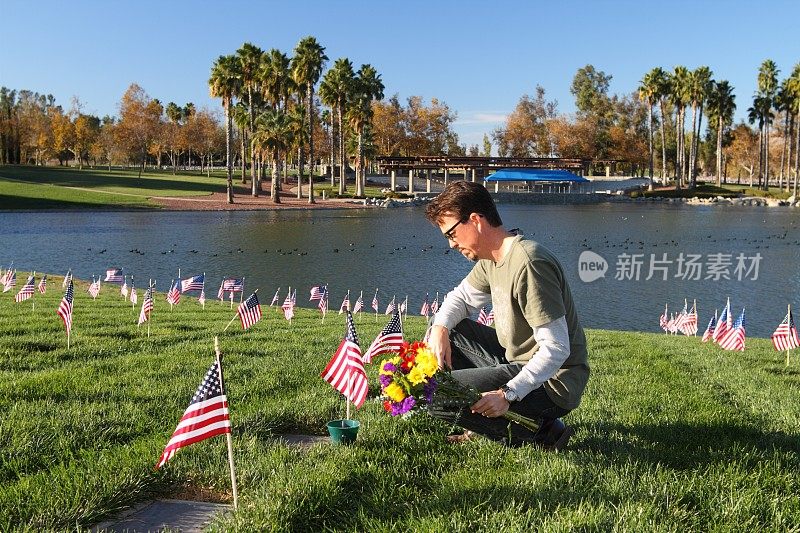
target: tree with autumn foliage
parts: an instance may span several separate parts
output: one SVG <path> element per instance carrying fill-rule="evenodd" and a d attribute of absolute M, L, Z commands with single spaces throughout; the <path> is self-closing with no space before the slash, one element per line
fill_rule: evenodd
<path fill-rule="evenodd" d="M 130 162 L 135 162 L 139 164 L 139 177 L 141 177 L 151 144 L 158 135 L 162 108 L 160 103 L 150 98 L 143 88 L 134 83 L 127 89 L 120 102 L 119 109 L 119 120 L 115 129 L 116 140 Z"/>

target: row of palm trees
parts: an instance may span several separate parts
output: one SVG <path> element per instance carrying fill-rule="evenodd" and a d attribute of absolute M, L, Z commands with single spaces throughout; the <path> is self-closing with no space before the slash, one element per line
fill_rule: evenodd
<path fill-rule="evenodd" d="M 280 204 L 278 172 L 291 150 L 297 150 L 299 166 L 297 195 L 302 198 L 303 163 L 307 152 L 309 164 L 308 202 L 314 203 L 313 178 L 314 171 L 315 87 L 320 80 L 319 97 L 337 119 L 330 121 L 331 136 L 338 141 L 338 150 L 331 150 L 339 156 L 339 191 L 342 195 L 346 190 L 347 153 L 344 133 L 350 129 L 357 137 L 356 164 L 356 195 L 363 195 L 365 184 L 363 138 L 372 118 L 372 102 L 383 98 L 384 87 L 379 74 L 371 65 L 365 64 L 356 72 L 348 58 L 337 59 L 332 68 L 322 75 L 328 58 L 323 47 L 311 35 L 298 41 L 292 59 L 276 48 L 265 52 L 251 43 L 244 43 L 234 54 L 220 56 L 212 66 L 209 84 L 211 96 L 221 98 L 225 115 L 227 183 L 228 202 L 233 203 L 231 142 L 234 120 L 241 132 L 242 178 L 244 183 L 246 162 L 245 147 L 249 147 L 250 175 L 253 196 L 258 196 L 263 165 L 269 163 L 272 173 L 270 194 L 273 201 Z"/>
<path fill-rule="evenodd" d="M 692 71 L 683 66 L 676 66 L 671 73 L 659 67 L 654 68 L 643 76 L 638 89 L 639 98 L 648 105 L 648 132 L 650 189 L 654 173 L 653 110 L 657 105 L 660 109 L 660 124 L 662 176 L 667 176 L 667 143 L 665 129 L 667 124 L 674 121 L 676 150 L 674 163 L 676 188 L 680 189 L 684 185 L 692 188 L 696 187 L 698 147 L 704 111 L 708 114 L 710 128 L 716 132 L 716 179 L 719 186 L 722 174 L 722 147 L 725 134 L 732 124 L 736 105 L 732 87 L 727 80 L 714 81 L 712 70 L 703 65 Z M 769 133 L 775 110 L 783 111 L 786 123 L 784 141 L 792 137 L 791 132 L 795 130 L 800 109 L 800 64 L 796 65 L 791 75 L 778 85 L 778 70 L 773 60 L 766 60 L 761 65 L 758 76 L 758 89 L 747 115 L 751 123 L 758 122 L 761 142 L 759 161 L 759 187 L 767 188 L 769 180 Z M 686 144 L 686 112 L 691 108 L 691 132 L 688 150 Z M 787 161 L 791 162 L 792 150 L 790 140 Z M 795 148 L 795 175 L 797 172 L 797 156 L 800 151 Z M 780 176 L 782 186 L 783 168 L 782 164 Z"/>

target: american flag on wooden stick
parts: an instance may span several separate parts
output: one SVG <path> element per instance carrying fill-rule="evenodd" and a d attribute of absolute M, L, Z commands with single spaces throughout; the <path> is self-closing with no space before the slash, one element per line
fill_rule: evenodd
<path fill-rule="evenodd" d="M 166 298 L 167 302 L 172 305 L 176 305 L 179 303 L 181 296 L 181 292 L 178 287 L 179 283 L 179 280 L 174 282 L 167 294 Z"/>
<path fill-rule="evenodd" d="M 70 334 L 72 323 L 73 304 L 74 296 L 74 288 L 72 280 L 70 278 L 65 293 L 56 312 L 57 315 L 62 318 L 68 335 Z"/>
<path fill-rule="evenodd" d="M 221 374 L 222 370 L 219 362 L 215 361 L 207 372 L 203 380 L 193 396 L 190 403 L 165 448 L 155 468 L 159 468 L 172 458 L 179 449 L 201 441 L 221 434 L 230 433 L 231 429 L 227 399 L 222 383 Z"/>
<path fill-rule="evenodd" d="M 293 294 L 290 289 L 281 307 L 284 313 L 286 320 L 291 320 L 294 315 L 295 300 L 296 294 L 296 289 L 293 296 Z"/>
<path fill-rule="evenodd" d="M 180 289 L 182 293 L 192 290 L 203 290 L 204 286 L 204 274 L 188 278 L 180 281 L 181 286 Z"/>
<path fill-rule="evenodd" d="M 206 300 L 204 290 L 201 290 L 201 292 L 198 298 L 198 303 L 203 306 Z"/>
<path fill-rule="evenodd" d="M 94 277 L 92 284 L 88 287 L 88 291 L 91 296 L 92 296 L 94 300 L 99 295 L 101 282 L 99 276 L 98 278 L 95 282 Z"/>
<path fill-rule="evenodd" d="M 26 300 L 30 298 L 34 295 L 35 289 L 35 280 L 34 275 L 30 275 L 27 280 L 25 284 L 20 290 L 15 297 L 15 302 L 19 303 Z"/>
<path fill-rule="evenodd" d="M 48 275 L 44 274 L 38 285 L 38 289 L 41 295 L 46 293 L 47 278 L 47 276 Z"/>
<path fill-rule="evenodd" d="M 363 297 L 363 291 L 362 291 L 359 296 L 354 305 L 352 310 L 353 314 L 359 313 L 362 310 L 364 306 Z"/>
<path fill-rule="evenodd" d="M 120 292 L 123 298 L 123 299 L 127 299 L 129 291 L 126 276 L 121 287 Z"/>
<path fill-rule="evenodd" d="M 378 289 L 376 289 L 376 291 L 372 301 L 371 304 L 372 309 L 377 313 L 378 313 L 379 309 L 379 302 L 377 297 Z"/>
<path fill-rule="evenodd" d="M 310 290 L 310 297 L 309 301 L 320 300 L 324 298 L 327 294 L 327 285 L 315 285 Z"/>
<path fill-rule="evenodd" d="M 786 316 L 786 317 L 771 336 L 773 344 L 776 350 L 781 351 L 794 349 L 800 347 L 800 338 L 798 338 L 798 332 L 794 323 L 791 311 L 789 311 Z"/>
<path fill-rule="evenodd" d="M 348 291 L 340 306 L 339 314 L 341 314 L 345 311 L 349 310 L 350 308 L 350 301 L 349 299 L 350 291 Z"/>
<path fill-rule="evenodd" d="M 712 339 L 716 327 L 717 315 L 717 310 L 715 310 L 714 316 L 712 316 L 705 331 L 704 332 L 701 339 L 702 342 L 707 342 Z"/>
<path fill-rule="evenodd" d="M 346 313 L 346 331 L 344 337 L 335 353 L 321 374 L 322 378 L 330 384 L 358 407 L 364 404 L 368 391 L 368 381 L 365 371 L 356 331 L 353 322 L 351 312 Z"/>
<path fill-rule="evenodd" d="M 16 284 L 16 270 L 10 270 L 5 273 L 5 278 L 3 281 L 3 291 L 4 293 L 14 288 Z"/>
<path fill-rule="evenodd" d="M 364 355 L 363 359 L 365 363 L 371 363 L 372 359 L 382 354 L 399 351 L 404 341 L 403 337 L 402 324 L 399 313 L 395 312 L 387 324 L 380 333 L 374 340 Z"/>
<path fill-rule="evenodd" d="M 70 281 L 72 280 L 72 275 L 71 270 L 68 270 L 68 271 L 63 280 L 62 281 L 62 288 L 65 288 L 69 282 Z"/>
<path fill-rule="evenodd" d="M 146 290 L 143 301 L 137 325 L 140 325 L 150 319 L 150 316 L 154 306 L 153 298 L 152 293 L 152 286 Z"/>
<path fill-rule="evenodd" d="M 121 283 L 124 281 L 123 270 L 121 269 L 113 268 L 107 270 L 106 275 L 104 281 L 108 282 L 117 283 Z"/>
<path fill-rule="evenodd" d="M 427 292 L 420 311 L 420 315 L 423 316 L 427 317 L 431 314 L 430 313 L 429 294 Z"/>
<path fill-rule="evenodd" d="M 276 292 L 270 304 L 270 308 L 271 307 L 276 304 L 279 300 L 279 298 L 280 286 L 276 291 Z"/>
<path fill-rule="evenodd" d="M 744 351 L 745 349 L 745 310 L 743 309 L 741 314 L 734 323 L 733 328 L 728 330 L 724 336 L 718 341 L 719 346 L 725 350 Z"/>
<path fill-rule="evenodd" d="M 432 314 L 434 314 L 438 312 L 439 306 L 439 294 L 440 293 L 436 292 L 436 297 L 434 300 L 431 304 L 430 309 Z"/>
<path fill-rule="evenodd" d="M 254 293 L 250 296 L 239 305 L 237 309 L 237 314 L 239 315 L 243 329 L 247 329 L 259 321 L 262 315 L 260 305 L 256 293 Z"/>
<path fill-rule="evenodd" d="M 388 305 L 385 311 L 385 315 L 389 315 L 395 312 L 397 308 L 395 300 L 397 299 L 394 296 Z"/>
<path fill-rule="evenodd" d="M 715 330 L 712 336 L 713 341 L 717 343 L 723 338 L 732 327 L 732 317 L 730 309 L 730 300 L 728 299 L 725 307 L 717 322 Z"/>
<path fill-rule="evenodd" d="M 134 284 L 134 280 L 132 279 L 130 291 L 130 302 L 135 306 L 138 302 L 138 297 L 136 289 Z"/>

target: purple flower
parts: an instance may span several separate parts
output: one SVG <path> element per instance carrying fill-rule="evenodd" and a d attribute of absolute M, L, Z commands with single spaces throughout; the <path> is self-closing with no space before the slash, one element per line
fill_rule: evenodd
<path fill-rule="evenodd" d="M 381 384 L 382 388 L 385 388 L 393 382 L 392 376 L 391 376 L 383 374 L 379 376 L 379 380 Z"/>
<path fill-rule="evenodd" d="M 416 402 L 415 398 L 413 396 L 409 396 L 400 402 L 392 402 L 392 407 L 391 416 L 399 416 L 404 414 L 410 411 L 415 406 Z"/>
<path fill-rule="evenodd" d="M 424 385 L 423 390 L 423 397 L 426 402 L 430 404 L 432 401 L 433 396 L 437 388 L 438 384 L 435 378 L 431 377 Z"/>
<path fill-rule="evenodd" d="M 383 365 L 383 370 L 389 372 L 395 372 L 398 370 L 396 366 L 392 363 L 388 361 Z"/>

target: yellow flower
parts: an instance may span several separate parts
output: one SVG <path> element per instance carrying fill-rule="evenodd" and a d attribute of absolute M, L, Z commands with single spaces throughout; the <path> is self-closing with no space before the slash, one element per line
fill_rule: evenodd
<path fill-rule="evenodd" d="M 384 393 L 394 402 L 401 402 L 406 396 L 403 390 L 397 383 L 392 383 L 384 389 Z"/>
<path fill-rule="evenodd" d="M 419 360 L 417 360 L 417 363 L 406 376 L 412 385 L 417 385 L 426 381 L 427 377 L 419 364 Z"/>
<path fill-rule="evenodd" d="M 422 374 L 427 377 L 432 377 L 438 369 L 438 362 L 432 351 L 428 347 L 418 350 L 416 358 L 416 364 L 415 369 L 419 369 Z"/>
<path fill-rule="evenodd" d="M 384 367 L 386 362 L 392 363 L 396 367 L 394 368 L 399 368 L 401 361 L 400 357 L 396 356 L 382 363 L 379 372 L 380 375 L 391 375 L 395 372 L 389 370 L 385 370 Z"/>

